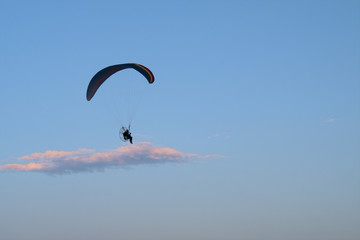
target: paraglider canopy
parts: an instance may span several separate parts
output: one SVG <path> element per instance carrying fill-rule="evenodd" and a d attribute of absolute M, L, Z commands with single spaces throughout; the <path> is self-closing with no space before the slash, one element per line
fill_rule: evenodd
<path fill-rule="evenodd" d="M 94 75 L 89 84 L 87 90 L 87 92 L 86 96 L 88 101 L 90 101 L 93 97 L 98 89 L 110 76 L 119 71 L 130 68 L 134 69 L 140 73 L 146 78 L 150 85 L 151 84 L 153 83 L 155 79 L 154 76 L 150 70 L 144 66 L 139 64 L 133 63 L 127 63 L 125 64 L 120 64 L 107 67 L 101 70 Z"/>

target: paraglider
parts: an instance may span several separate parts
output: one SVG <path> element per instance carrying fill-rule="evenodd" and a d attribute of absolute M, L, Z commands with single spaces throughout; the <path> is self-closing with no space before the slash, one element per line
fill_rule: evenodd
<path fill-rule="evenodd" d="M 119 64 L 110 66 L 103 69 L 96 73 L 91 80 L 88 86 L 86 95 L 87 101 L 90 101 L 103 83 L 111 76 L 117 72 L 125 69 L 129 69 L 130 68 L 135 70 L 141 74 L 145 77 L 149 84 L 153 83 L 155 79 L 153 73 L 146 67 L 142 65 L 134 63 L 127 63 L 123 64 Z M 132 144 L 133 137 L 131 135 L 130 128 L 130 124 L 128 128 L 122 127 L 119 134 L 121 139 L 124 141 L 128 141 Z"/>
<path fill-rule="evenodd" d="M 122 127 L 120 130 L 119 135 L 121 140 L 125 142 L 128 141 L 132 144 L 133 144 L 132 139 L 133 139 L 131 135 L 130 128 L 130 124 L 128 128 Z"/>

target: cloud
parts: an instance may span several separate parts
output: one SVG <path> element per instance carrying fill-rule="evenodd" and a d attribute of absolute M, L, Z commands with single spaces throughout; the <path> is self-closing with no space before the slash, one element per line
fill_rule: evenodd
<path fill-rule="evenodd" d="M 216 155 L 201 156 L 197 154 L 182 153 L 176 150 L 169 148 L 159 148 L 155 147 L 150 143 L 144 142 L 137 145 L 121 147 L 107 152 L 97 153 L 93 150 L 87 149 L 81 149 L 77 151 L 68 152 L 62 151 L 47 151 L 44 153 L 34 153 L 17 159 L 25 163 L 10 164 L 0 165 L 0 171 L 31 172 L 41 172 L 53 174 L 68 174 L 80 172 L 85 172 L 102 171 L 109 168 L 122 167 L 127 167 L 137 165 L 153 165 L 169 163 L 184 163 L 191 160 L 211 158 L 216 158 Z"/>
<path fill-rule="evenodd" d="M 229 139 L 230 137 L 230 135 L 226 133 L 216 133 L 209 137 L 211 139 L 218 138 L 222 138 Z"/>
<path fill-rule="evenodd" d="M 25 156 L 18 158 L 21 160 L 32 160 L 34 161 L 41 160 L 45 159 L 50 160 L 60 159 L 72 156 L 81 155 L 85 155 L 94 152 L 94 150 L 85 149 L 81 149 L 78 151 L 67 152 L 61 151 L 47 151 L 44 153 L 34 153 L 30 155 Z"/>
<path fill-rule="evenodd" d="M 325 120 L 325 122 L 330 123 L 332 123 L 336 121 L 338 119 L 332 118 L 328 118 L 330 119 Z"/>

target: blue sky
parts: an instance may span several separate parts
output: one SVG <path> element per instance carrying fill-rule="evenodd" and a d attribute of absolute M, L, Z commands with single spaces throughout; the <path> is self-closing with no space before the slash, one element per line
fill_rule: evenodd
<path fill-rule="evenodd" d="M 346 239 L 351 240 L 360 238 L 360 147 L 360 29 L 360 1 L 150 1 L 13 1 L 1 0 L 0 5 L 0 72 L 2 86 L 0 90 L 1 127 L 0 176 L 0 239 L 18 240 L 73 239 L 175 240 L 242 239 Z M 129 62 L 141 63 L 151 69 L 155 76 L 154 85 L 142 85 L 141 76 L 131 71 L 116 74 L 103 85 L 91 102 L 86 101 L 86 88 L 93 75 L 106 66 Z M 125 105 L 136 108 L 132 123 L 135 145 L 120 142 L 118 131 L 121 126 L 117 117 L 123 118 Z M 33 164 L 58 164 L 55 170 L 24 171 L 8 166 L 27 166 Z M 136 82 L 134 91 L 129 89 L 132 82 Z"/>

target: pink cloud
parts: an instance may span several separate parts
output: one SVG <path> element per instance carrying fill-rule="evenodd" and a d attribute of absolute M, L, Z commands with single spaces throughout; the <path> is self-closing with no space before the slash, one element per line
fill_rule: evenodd
<path fill-rule="evenodd" d="M 336 119 L 334 118 L 330 118 L 326 120 L 325 121 L 325 122 L 330 123 L 332 123 L 336 121 Z"/>
<path fill-rule="evenodd" d="M 84 172 L 101 171 L 109 168 L 120 167 L 127 167 L 133 165 L 175 163 L 183 163 L 190 160 L 210 158 L 216 158 L 217 156 L 213 155 L 201 156 L 197 154 L 182 153 L 176 150 L 169 148 L 158 148 L 149 143 L 144 142 L 136 145 L 121 147 L 107 152 L 97 153 L 93 150 L 85 149 L 81 149 L 77 151 L 68 152 L 62 151 L 47 151 L 44 153 L 35 153 L 18 158 L 18 160 L 27 161 L 33 161 L 30 163 L 0 165 L 0 171 L 15 171 L 20 172 L 24 171 L 28 172 L 33 171 L 60 174 L 69 173 Z"/>
<path fill-rule="evenodd" d="M 45 166 L 47 165 L 46 164 L 40 163 L 30 163 L 28 164 L 9 164 L 0 166 L 0 172 L 1 170 L 16 171 L 43 171 L 49 168 Z"/>
<path fill-rule="evenodd" d="M 51 159 L 58 159 L 65 158 L 71 156 L 88 154 L 95 151 L 93 150 L 86 149 L 82 149 L 78 151 L 67 152 L 63 151 L 47 151 L 44 153 L 34 153 L 30 155 L 25 156 L 18 158 L 21 160 L 29 160 L 38 161 L 44 159 L 50 160 Z"/>

